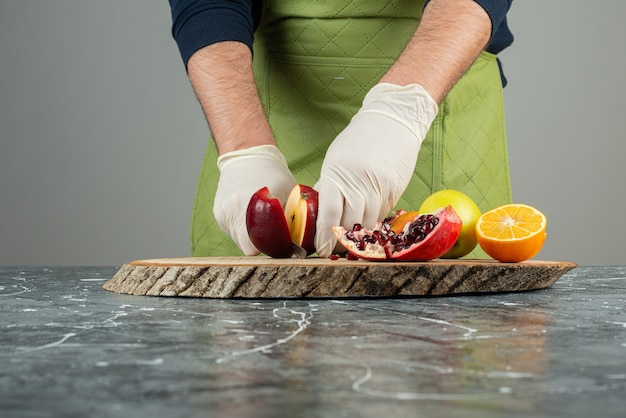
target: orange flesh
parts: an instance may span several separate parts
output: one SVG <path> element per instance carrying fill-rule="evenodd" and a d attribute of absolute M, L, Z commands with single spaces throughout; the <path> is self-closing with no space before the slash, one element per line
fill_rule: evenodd
<path fill-rule="evenodd" d="M 547 220 L 544 215 L 536 209 L 527 205 L 511 204 L 499 207 L 483 214 L 479 220 L 476 229 L 478 241 L 481 247 L 491 257 L 503 262 L 519 262 L 534 257 L 541 249 L 545 241 Z"/>

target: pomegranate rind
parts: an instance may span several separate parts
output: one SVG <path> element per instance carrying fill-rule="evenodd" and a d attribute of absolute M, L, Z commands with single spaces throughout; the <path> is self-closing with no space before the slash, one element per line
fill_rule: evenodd
<path fill-rule="evenodd" d="M 249 237 L 253 245 L 262 253 L 274 258 L 290 258 L 293 253 L 293 246 L 288 224 L 285 218 L 284 212 L 279 199 L 272 197 L 268 188 L 264 187 L 253 194 L 249 202 L 246 213 L 246 225 Z"/>
<path fill-rule="evenodd" d="M 355 242 L 346 238 L 346 229 L 340 226 L 333 227 L 333 231 L 338 240 L 352 256 L 360 259 L 372 261 L 429 261 L 440 257 L 452 248 L 460 235 L 462 227 L 462 221 L 451 206 L 447 206 L 433 213 L 439 220 L 437 224 L 424 240 L 414 244 L 410 247 L 394 253 L 391 245 L 381 245 L 377 243 L 368 243 L 363 250 L 358 249 Z M 363 234 L 370 234 L 373 232 L 364 228 L 360 232 Z M 380 222 L 373 230 L 380 229 Z"/>
<path fill-rule="evenodd" d="M 439 258 L 448 252 L 454 246 L 460 235 L 462 228 L 462 221 L 454 210 L 452 206 L 446 206 L 433 214 L 439 218 L 439 223 L 435 227 L 431 233 L 422 241 L 414 245 L 409 248 L 392 254 L 391 259 L 398 261 L 426 261 Z"/>

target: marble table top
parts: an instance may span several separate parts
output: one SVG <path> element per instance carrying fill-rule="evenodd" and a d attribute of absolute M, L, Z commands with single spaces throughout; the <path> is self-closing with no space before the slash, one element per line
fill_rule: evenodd
<path fill-rule="evenodd" d="M 118 267 L 0 267 L 0 415 L 4 417 L 253 417 L 591 417 L 626 417 L 626 267 L 603 267 L 577 267 L 548 289 L 530 292 L 446 297 L 378 299 L 298 299 L 224 300 L 120 295 L 102 290 L 102 285 L 116 273 Z"/>

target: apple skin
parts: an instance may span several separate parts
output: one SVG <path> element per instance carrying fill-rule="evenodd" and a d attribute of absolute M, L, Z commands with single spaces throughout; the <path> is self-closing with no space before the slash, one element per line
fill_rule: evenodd
<path fill-rule="evenodd" d="M 282 206 L 278 198 L 272 196 L 267 187 L 263 187 L 252 195 L 247 208 L 246 217 L 246 227 L 251 241 L 259 251 L 273 258 L 290 258 L 293 253 L 293 245 L 289 229 Z"/>
<path fill-rule="evenodd" d="M 292 241 L 306 250 L 307 255 L 312 255 L 315 251 L 314 241 L 316 230 L 316 223 L 318 207 L 318 192 L 311 187 L 306 185 L 298 184 L 292 190 L 286 203 L 284 215 L 288 224 Z"/>
<path fill-rule="evenodd" d="M 442 207 L 451 205 L 462 221 L 462 226 L 460 236 L 452 248 L 440 257 L 448 259 L 459 258 L 470 253 L 476 246 L 478 242 L 476 234 L 476 224 L 481 215 L 481 211 L 473 200 L 468 196 L 462 192 L 450 189 L 444 189 L 436 192 L 432 194 L 423 202 L 418 211 L 421 213 L 428 213 L 433 212 Z"/>

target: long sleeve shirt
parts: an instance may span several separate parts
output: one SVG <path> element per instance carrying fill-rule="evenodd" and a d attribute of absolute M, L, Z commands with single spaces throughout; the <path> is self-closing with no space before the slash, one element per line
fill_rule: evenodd
<path fill-rule="evenodd" d="M 172 18 L 172 34 L 178 46 L 183 61 L 186 67 L 190 57 L 198 50 L 208 45 L 223 41 L 238 41 L 247 45 L 252 49 L 255 31 L 260 21 L 262 6 L 262 1 L 244 0 L 169 0 Z M 485 9 L 491 20 L 492 30 L 490 41 L 485 49 L 489 52 L 497 54 L 513 43 L 513 36 L 508 26 L 506 16 L 513 0 L 473 0 Z M 502 74 L 502 78 L 504 85 L 507 81 Z"/>

